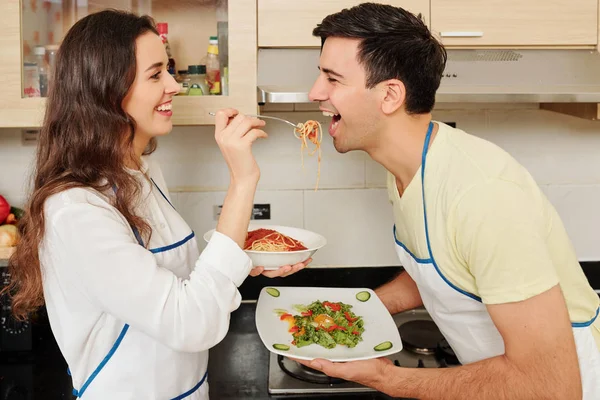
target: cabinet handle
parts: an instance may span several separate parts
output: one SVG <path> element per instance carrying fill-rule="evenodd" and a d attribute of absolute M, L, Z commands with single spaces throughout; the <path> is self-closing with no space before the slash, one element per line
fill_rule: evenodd
<path fill-rule="evenodd" d="M 473 32 L 461 31 L 453 31 L 451 32 L 440 32 L 441 37 L 455 37 L 453 38 L 460 37 L 483 37 L 483 32 L 471 31 Z"/>

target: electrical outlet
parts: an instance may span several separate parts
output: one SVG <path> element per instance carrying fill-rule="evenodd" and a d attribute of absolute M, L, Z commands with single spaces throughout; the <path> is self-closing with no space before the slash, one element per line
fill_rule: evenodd
<path fill-rule="evenodd" d="M 251 219 L 254 220 L 269 220 L 271 217 L 271 213 L 270 204 L 254 204 L 253 207 Z M 218 221 L 222 209 L 222 205 L 215 205 L 213 211 L 214 219 Z"/>
<path fill-rule="evenodd" d="M 271 218 L 271 211 L 270 204 L 254 204 L 252 215 L 252 219 L 257 220 L 270 220 Z"/>

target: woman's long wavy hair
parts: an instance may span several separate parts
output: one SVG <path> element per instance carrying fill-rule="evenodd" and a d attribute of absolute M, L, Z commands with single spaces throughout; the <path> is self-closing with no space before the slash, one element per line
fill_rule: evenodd
<path fill-rule="evenodd" d="M 76 187 L 88 187 L 104 193 L 114 193 L 113 204 L 132 226 L 136 227 L 147 244 L 152 228 L 132 210 L 140 190 L 140 183 L 126 170 L 126 163 L 133 159 L 133 141 L 136 124 L 132 117 L 125 112 L 121 104 L 134 81 L 136 73 L 136 38 L 147 32 L 158 34 L 152 18 L 114 10 L 105 10 L 85 17 L 74 24 L 65 37 L 59 49 L 53 74 L 43 126 L 40 133 L 35 167 L 32 193 L 25 207 L 25 214 L 19 223 L 20 240 L 9 262 L 10 284 L 5 290 L 12 298 L 13 313 L 18 318 L 23 318 L 44 304 L 39 250 L 45 231 L 44 204 L 51 195 Z M 152 140 L 143 154 L 151 154 L 155 149 L 157 144 Z"/>

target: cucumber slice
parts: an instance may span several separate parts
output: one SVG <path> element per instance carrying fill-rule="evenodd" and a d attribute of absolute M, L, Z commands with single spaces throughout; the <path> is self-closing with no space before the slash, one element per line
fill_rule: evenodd
<path fill-rule="evenodd" d="M 369 300 L 371 296 L 371 294 L 367 291 L 362 291 L 356 294 L 356 299 L 362 302 L 365 302 Z"/>
<path fill-rule="evenodd" d="M 279 297 L 280 295 L 280 291 L 274 288 L 267 288 L 266 291 L 268 294 L 274 297 Z"/>
<path fill-rule="evenodd" d="M 273 347 L 278 350 L 286 351 L 289 350 L 290 347 L 288 345 L 282 344 L 273 344 Z"/>
<path fill-rule="evenodd" d="M 391 342 L 390 341 L 387 341 L 383 342 L 374 347 L 374 350 L 377 351 L 382 351 L 390 349 L 393 346 Z"/>

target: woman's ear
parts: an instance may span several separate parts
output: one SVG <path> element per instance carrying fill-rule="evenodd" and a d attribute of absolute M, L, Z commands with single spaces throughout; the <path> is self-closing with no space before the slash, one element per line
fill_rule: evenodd
<path fill-rule="evenodd" d="M 406 89 L 402 81 L 396 79 L 392 79 L 387 81 L 381 82 L 383 94 L 382 103 L 382 111 L 386 114 L 392 114 L 396 111 L 403 106 L 406 98 Z"/>

